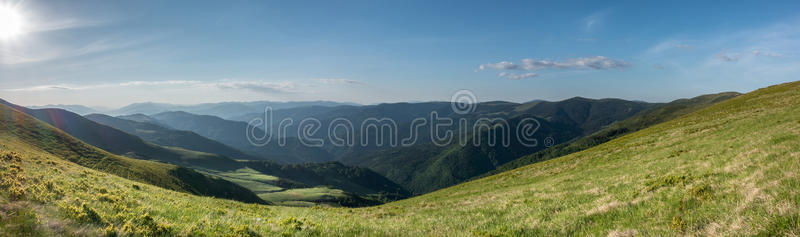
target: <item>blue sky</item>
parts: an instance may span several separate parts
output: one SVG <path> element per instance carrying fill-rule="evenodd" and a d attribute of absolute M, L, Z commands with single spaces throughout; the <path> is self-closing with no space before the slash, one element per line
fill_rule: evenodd
<path fill-rule="evenodd" d="M 1 1 L 0 5 L 20 13 L 24 23 L 23 34 L 0 39 L 0 97 L 22 105 L 75 104 L 112 107 L 147 101 L 184 104 L 206 102 L 268 100 L 282 101 L 327 100 L 370 104 L 383 102 L 448 100 L 455 90 L 469 89 L 482 101 L 499 100 L 522 102 L 536 99 L 557 100 L 578 96 L 597 98 L 611 97 L 659 102 L 721 91 L 746 92 L 772 84 L 798 80 L 800 62 L 800 1 L 762 3 L 726 1 L 615 2 L 409 1 L 249 1 Z"/>

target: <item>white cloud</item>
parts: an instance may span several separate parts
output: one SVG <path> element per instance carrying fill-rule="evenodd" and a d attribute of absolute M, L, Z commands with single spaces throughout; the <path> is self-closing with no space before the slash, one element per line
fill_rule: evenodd
<path fill-rule="evenodd" d="M 630 63 L 620 60 L 613 59 L 602 56 L 595 56 L 591 57 L 585 57 L 563 60 L 565 61 L 545 60 L 523 59 L 520 65 L 505 61 L 497 63 L 484 64 L 479 66 L 479 70 L 484 70 L 488 68 L 502 70 L 515 70 L 519 69 L 532 71 L 536 70 L 553 69 L 591 69 L 595 70 L 606 69 L 623 69 L 632 65 Z"/>
<path fill-rule="evenodd" d="M 40 91 L 61 90 L 75 90 L 84 89 L 82 88 L 75 87 L 64 85 L 41 85 L 39 86 L 35 86 L 22 88 L 6 89 L 4 90 L 7 91 L 17 92 L 28 91 Z"/>
<path fill-rule="evenodd" d="M 319 82 L 323 84 L 331 85 L 336 84 L 364 84 L 363 82 L 355 80 L 339 78 L 324 78 L 320 79 L 315 79 Z"/>
<path fill-rule="evenodd" d="M 624 69 L 632 65 L 625 61 L 613 59 L 602 56 L 593 56 L 591 57 L 585 57 L 569 59 L 561 61 L 551 60 L 546 60 L 524 59 L 518 64 L 512 62 L 504 61 L 496 63 L 483 64 L 475 71 L 488 69 L 507 70 L 519 70 L 534 71 L 551 69 L 570 70 L 594 70 L 617 69 Z M 497 76 L 515 80 L 539 76 L 535 73 L 530 73 L 518 74 L 506 72 L 500 72 Z"/>
<path fill-rule="evenodd" d="M 479 70 L 491 69 L 504 70 L 510 70 L 517 69 L 520 67 L 519 66 L 511 62 L 503 61 L 502 62 L 485 64 L 479 65 Z"/>
<path fill-rule="evenodd" d="M 622 69 L 630 66 L 630 63 L 620 60 L 611 59 L 603 56 L 595 56 L 593 57 L 586 57 L 570 59 L 563 61 L 540 60 L 526 59 L 522 60 L 522 68 L 526 70 L 557 69 L 592 69 L 596 70 L 605 69 Z"/>

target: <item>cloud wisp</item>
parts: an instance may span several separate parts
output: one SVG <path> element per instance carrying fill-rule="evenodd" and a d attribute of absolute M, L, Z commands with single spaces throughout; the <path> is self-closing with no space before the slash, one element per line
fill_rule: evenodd
<path fill-rule="evenodd" d="M 497 75 L 500 77 L 504 77 L 511 80 L 518 80 L 522 79 L 535 77 L 538 76 L 536 73 L 526 73 L 520 74 L 504 72 L 502 72 Z"/>
<path fill-rule="evenodd" d="M 682 49 L 691 50 L 693 49 L 693 46 L 688 44 L 675 44 L 675 47 L 678 48 Z"/>
<path fill-rule="evenodd" d="M 742 55 L 736 54 L 729 54 L 727 51 L 727 49 L 723 49 L 720 53 L 718 53 L 716 57 L 720 60 L 726 62 L 735 62 L 739 60 L 741 56 Z"/>
<path fill-rule="evenodd" d="M 584 31 L 592 31 L 602 26 L 610 12 L 609 10 L 604 10 L 602 11 L 598 11 L 584 17 L 580 19 L 580 22 L 582 26 Z"/>
<path fill-rule="evenodd" d="M 501 62 L 495 63 L 491 63 L 479 65 L 479 70 L 491 69 L 502 70 L 512 70 L 517 69 L 520 67 L 516 64 L 515 64 L 511 62 L 503 61 Z"/>
<path fill-rule="evenodd" d="M 782 57 L 783 55 L 779 53 L 762 51 L 760 50 L 753 50 L 752 53 L 753 55 L 758 56 L 776 57 Z"/>
<path fill-rule="evenodd" d="M 315 79 L 320 83 L 328 85 L 345 84 L 364 84 L 363 82 L 355 80 L 342 78 L 323 78 L 319 79 Z"/>
<path fill-rule="evenodd" d="M 506 61 L 495 63 L 491 63 L 479 65 L 478 70 L 485 70 L 489 69 L 502 70 L 518 70 L 535 71 L 552 69 L 567 70 L 596 70 L 617 69 L 621 70 L 630 67 L 631 63 L 621 60 L 613 59 L 602 56 L 594 56 L 592 57 L 585 57 L 569 59 L 561 61 L 549 60 L 523 59 L 519 64 Z M 503 72 L 498 75 L 501 77 L 505 77 L 511 79 L 523 79 L 538 76 L 534 73 L 516 74 Z"/>

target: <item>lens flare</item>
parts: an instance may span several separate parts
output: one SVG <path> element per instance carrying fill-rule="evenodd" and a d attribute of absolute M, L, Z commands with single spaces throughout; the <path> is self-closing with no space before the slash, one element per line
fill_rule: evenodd
<path fill-rule="evenodd" d="M 24 21 L 22 15 L 16 10 L 12 8 L 4 6 L 0 6 L 0 39 L 10 39 L 15 37 L 23 33 L 24 27 Z"/>

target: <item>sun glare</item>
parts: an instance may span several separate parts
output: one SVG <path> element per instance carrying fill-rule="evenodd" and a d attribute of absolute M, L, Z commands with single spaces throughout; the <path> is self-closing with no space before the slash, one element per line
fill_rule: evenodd
<path fill-rule="evenodd" d="M 0 39 L 10 39 L 15 37 L 23 33 L 24 23 L 22 15 L 15 9 L 4 6 L 0 6 Z"/>

